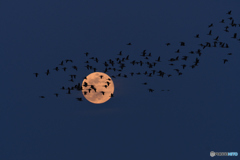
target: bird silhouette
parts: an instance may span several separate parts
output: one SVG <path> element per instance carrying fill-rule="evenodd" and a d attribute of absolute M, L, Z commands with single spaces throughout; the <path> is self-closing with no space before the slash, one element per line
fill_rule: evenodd
<path fill-rule="evenodd" d="M 226 61 L 227 62 L 229 61 L 227 59 L 223 59 L 225 65 Z"/>
<path fill-rule="evenodd" d="M 219 36 L 218 36 L 213 40 L 218 41 Z"/>
<path fill-rule="evenodd" d="M 148 88 L 149 92 L 153 92 L 154 90 L 150 88 L 149 90 Z"/>
<path fill-rule="evenodd" d="M 88 86 L 88 83 L 86 82 L 84 82 L 83 86 L 86 87 Z"/>
<path fill-rule="evenodd" d="M 213 23 L 212 23 L 207 27 L 209 28 L 213 26 Z"/>
<path fill-rule="evenodd" d="M 65 94 L 71 94 L 71 90 L 70 92 L 71 89 L 68 89 L 68 92 Z"/>
<path fill-rule="evenodd" d="M 180 42 L 181 47 L 182 46 L 185 46 L 185 42 Z"/>
<path fill-rule="evenodd" d="M 71 79 L 68 81 L 75 82 L 73 81 L 75 80 Z"/>
<path fill-rule="evenodd" d="M 32 73 L 35 74 L 36 77 L 38 77 L 39 73 Z"/>
<path fill-rule="evenodd" d="M 58 71 L 60 69 L 57 67 L 55 67 L 54 70 Z"/>
<path fill-rule="evenodd" d="M 160 60 L 160 55 L 156 61 L 158 62 L 162 62 Z"/>
<path fill-rule="evenodd" d="M 183 69 L 187 66 L 184 64 L 180 66 L 184 67 L 183 68 Z"/>
<path fill-rule="evenodd" d="M 179 72 L 179 69 L 173 69 L 178 72 Z"/>
<path fill-rule="evenodd" d="M 77 71 L 78 67 L 77 69 L 77 66 L 73 66 L 71 67 Z"/>
<path fill-rule="evenodd" d="M 66 63 L 71 62 L 72 63 L 74 62 L 70 59 L 66 59 L 65 61 Z"/>
<path fill-rule="evenodd" d="M 189 56 L 183 56 L 182 60 L 185 60 L 186 61 L 188 57 Z"/>
<path fill-rule="evenodd" d="M 139 55 L 144 57 L 146 54 L 146 50 L 143 50 L 142 55 Z"/>
<path fill-rule="evenodd" d="M 223 18 L 220 22 L 220 23 L 224 23 L 224 19 Z"/>
<path fill-rule="evenodd" d="M 62 62 L 58 65 L 62 65 L 63 67 L 63 61 L 60 61 Z"/>
<path fill-rule="evenodd" d="M 198 33 L 195 37 L 194 35 L 195 38 L 199 38 L 199 34 Z"/>
<path fill-rule="evenodd" d="M 231 15 L 232 10 L 231 12 L 231 10 L 226 13 L 226 14 Z"/>
<path fill-rule="evenodd" d="M 107 88 L 108 86 L 107 85 L 103 85 L 103 87 Z"/>
<path fill-rule="evenodd" d="M 49 73 L 49 68 L 46 73 L 46 75 L 49 75 L 50 71 Z"/>
<path fill-rule="evenodd" d="M 88 89 L 88 90 L 90 94 L 91 88 Z"/>
<path fill-rule="evenodd" d="M 96 93 L 96 87 L 95 89 L 94 85 L 91 85 L 91 89 L 93 89 Z"/>
<path fill-rule="evenodd" d="M 226 32 L 229 32 L 229 30 L 227 29 L 223 30 Z"/>
<path fill-rule="evenodd" d="M 207 35 L 212 35 L 212 31 L 211 29 Z"/>
<path fill-rule="evenodd" d="M 236 39 L 237 37 L 237 32 L 236 34 L 235 32 L 233 37 L 230 37 Z"/>
<path fill-rule="evenodd" d="M 79 101 L 82 101 L 82 98 L 75 98 Z"/>

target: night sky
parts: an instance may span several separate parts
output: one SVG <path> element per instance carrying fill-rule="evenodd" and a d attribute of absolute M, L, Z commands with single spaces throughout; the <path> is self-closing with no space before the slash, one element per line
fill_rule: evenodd
<path fill-rule="evenodd" d="M 7 160 L 118 160 L 131 159 L 145 160 L 178 159 L 201 160 L 212 159 L 209 155 L 210 151 L 221 152 L 240 152 L 240 119 L 239 115 L 240 111 L 240 78 L 239 74 L 240 46 L 240 41 L 231 37 L 236 33 L 240 39 L 240 0 L 220 0 L 216 1 L 202 0 L 171 0 L 167 1 L 145 0 L 104 0 L 100 1 L 94 0 L 67 1 L 61 0 L 41 0 L 37 1 L 29 0 L 9 0 L 0 2 L 0 29 L 1 77 L 0 130 L 0 160 Z M 129 61 L 125 62 L 126 66 L 121 73 L 126 74 L 129 78 L 119 77 L 113 78 L 115 89 L 113 98 L 102 104 L 91 104 L 78 92 L 68 95 L 60 87 L 65 86 L 70 86 L 69 74 L 77 74 L 76 82 L 82 82 L 84 77 L 93 72 L 85 67 L 87 59 L 100 73 L 105 70 L 104 61 L 117 58 L 122 50 L 122 57 L 129 55 Z M 131 61 L 147 60 L 140 56 L 144 50 L 153 55 L 148 59 L 153 63 L 160 55 L 161 59 L 154 68 L 130 64 Z M 219 41 L 229 44 L 229 48 L 213 47 L 202 48 L 199 44 L 213 41 L 219 35 Z M 142 74 L 130 76 L 131 72 L 151 72 L 152 69 L 161 70 L 167 73 L 162 77 L 158 76 L 148 77 Z M 62 69 L 57 72 L 53 69 L 66 59 L 72 59 L 73 63 L 64 64 L 68 69 L 65 73 Z M 179 61 L 175 62 L 174 66 L 170 66 L 169 58 L 179 56 Z M 238 27 L 231 27 L 229 17 L 234 19 Z M 194 68 L 189 67 L 194 63 L 197 56 L 200 63 Z M 91 57 L 98 57 L 98 64 L 88 59 Z M 188 53 L 201 49 L 202 55 Z M 71 65 L 78 65 L 78 71 L 72 70 Z M 178 68 L 183 74 L 179 75 L 173 70 Z M 110 76 L 118 74 L 110 70 L 107 74 Z M 187 61 L 180 59 L 185 55 L 189 56 Z M 229 26 L 229 32 L 224 31 L 224 26 Z M 48 68 L 51 73 L 47 77 L 45 73 Z M 82 102 L 76 100 L 77 97 L 83 97 Z M 188 65 L 185 69 L 180 68 L 182 64 Z M 84 56 L 84 52 L 89 52 L 89 57 Z M 226 23 L 218 23 L 224 18 Z M 185 42 L 185 46 L 180 46 L 180 42 Z M 36 79 L 34 72 L 40 73 Z M 229 62 L 222 63 L 225 57 Z M 225 14 L 232 9 L 231 15 Z M 211 29 L 213 35 L 207 35 Z M 180 49 L 180 53 L 175 53 L 176 49 Z M 53 93 L 59 93 L 58 99 Z M 155 89 L 151 94 L 149 88 Z M 195 38 L 195 34 L 199 34 L 199 38 Z M 240 157 L 232 157 L 228 159 L 236 159 Z M 207 27 L 213 22 L 213 27 Z M 44 100 L 38 97 L 44 95 Z M 167 42 L 172 44 L 166 47 Z M 146 86 L 141 83 L 148 82 Z M 126 45 L 130 41 L 132 45 Z"/>

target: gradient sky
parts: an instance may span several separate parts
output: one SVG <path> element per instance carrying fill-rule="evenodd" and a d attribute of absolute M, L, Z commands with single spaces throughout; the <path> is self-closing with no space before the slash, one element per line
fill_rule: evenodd
<path fill-rule="evenodd" d="M 205 160 L 210 159 L 209 151 L 224 152 L 240 152 L 239 139 L 240 127 L 240 104 L 239 100 L 240 84 L 239 68 L 240 53 L 240 43 L 230 37 L 236 32 L 240 33 L 240 27 L 234 28 L 228 33 L 224 32 L 219 20 L 228 18 L 227 11 L 232 10 L 232 16 L 240 25 L 240 0 L 220 0 L 216 1 L 202 0 L 172 0 L 166 1 L 144 0 L 82 0 L 78 1 L 68 0 L 42 0 L 38 1 L 28 0 L 9 0 L 0 2 L 0 29 L 1 77 L 0 134 L 0 160 L 93 160 L 97 159 L 112 160 L 136 159 L 140 160 L 153 159 L 168 159 Z M 74 63 L 79 66 L 78 79 L 80 83 L 90 72 L 84 67 L 86 59 L 83 52 L 89 52 L 90 56 L 99 57 L 99 71 L 103 71 L 103 62 L 110 58 L 114 59 L 121 50 L 125 56 L 129 54 L 131 60 L 140 57 L 141 52 L 145 49 L 155 57 L 161 56 L 163 62 L 159 65 L 161 69 L 173 72 L 167 62 L 168 58 L 178 55 L 174 51 L 178 49 L 180 40 L 186 42 L 184 49 L 185 54 L 191 56 L 188 52 L 199 48 L 198 44 L 210 41 L 218 35 L 222 41 L 226 41 L 229 45 L 229 49 L 213 48 L 206 48 L 200 58 L 199 66 L 193 69 L 189 67 L 184 71 L 182 76 L 173 76 L 169 78 L 154 77 L 150 78 L 146 77 L 117 78 L 113 79 L 115 87 L 114 97 L 104 104 L 96 105 L 87 101 L 79 102 L 75 99 L 78 95 L 67 95 L 59 89 L 64 85 L 69 85 L 68 76 L 72 73 L 54 72 L 52 69 L 65 59 L 73 59 Z M 135 68 L 128 65 L 123 73 L 146 71 L 141 68 Z M 210 23 L 214 24 L 212 37 L 207 36 L 208 27 Z M 47 78 L 44 74 L 48 68 L 52 71 Z M 154 88 L 153 94 L 148 92 L 147 87 Z M 39 78 L 34 77 L 33 72 L 39 72 Z M 224 57 L 230 59 L 227 63 L 223 64 Z M 194 39 L 195 34 L 200 34 L 200 39 Z M 59 92 L 59 98 L 54 97 L 54 92 Z M 40 99 L 39 95 L 45 95 L 46 99 Z M 173 44 L 166 48 L 167 41 Z M 161 92 L 162 89 L 169 89 L 169 92 Z M 133 46 L 126 46 L 128 42 L 132 42 Z M 142 85 L 146 80 L 150 86 Z M 227 56 L 230 51 L 233 55 Z"/>

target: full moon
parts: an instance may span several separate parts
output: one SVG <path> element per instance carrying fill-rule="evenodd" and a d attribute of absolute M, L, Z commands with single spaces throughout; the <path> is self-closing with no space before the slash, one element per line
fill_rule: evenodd
<path fill-rule="evenodd" d="M 96 104 L 100 104 L 105 102 L 109 100 L 113 95 L 114 89 L 114 85 L 112 80 L 107 74 L 100 72 L 94 72 L 90 74 L 83 80 L 82 84 L 82 88 L 83 86 L 82 92 L 85 98 L 90 102 Z"/>

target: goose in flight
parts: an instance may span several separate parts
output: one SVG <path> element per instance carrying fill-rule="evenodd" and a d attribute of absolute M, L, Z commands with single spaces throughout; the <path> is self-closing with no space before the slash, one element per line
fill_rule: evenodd
<path fill-rule="evenodd" d="M 162 62 L 160 60 L 160 55 L 156 61 L 158 62 Z"/>
<path fill-rule="evenodd" d="M 60 69 L 57 67 L 55 67 L 54 70 L 58 71 Z"/>
<path fill-rule="evenodd" d="M 88 86 L 87 82 L 84 82 L 83 86 L 86 87 Z"/>
<path fill-rule="evenodd" d="M 166 43 L 167 46 L 171 45 L 169 44 L 171 43 Z"/>
<path fill-rule="evenodd" d="M 218 36 L 213 40 L 218 41 L 219 36 Z"/>
<path fill-rule="evenodd" d="M 198 33 L 195 37 L 194 35 L 195 38 L 199 38 L 199 34 Z"/>
<path fill-rule="evenodd" d="M 49 73 L 49 68 L 46 73 L 46 75 L 49 75 L 50 71 Z"/>
<path fill-rule="evenodd" d="M 182 60 L 185 60 L 186 61 L 188 57 L 189 56 L 183 56 Z"/>
<path fill-rule="evenodd" d="M 213 26 L 213 23 L 212 23 L 207 27 L 209 28 Z"/>
<path fill-rule="evenodd" d="M 82 101 L 82 98 L 75 98 L 79 101 Z"/>
<path fill-rule="evenodd" d="M 66 62 L 71 62 L 72 64 L 73 61 L 69 59 L 66 59 L 65 62 L 68 63 Z"/>
<path fill-rule="evenodd" d="M 232 10 L 231 12 L 231 10 L 226 13 L 226 14 L 231 15 Z"/>
<path fill-rule="evenodd" d="M 180 66 L 184 67 L 183 68 L 183 69 L 187 66 L 184 64 Z"/>
<path fill-rule="evenodd" d="M 36 77 L 38 77 L 39 73 L 32 73 L 35 74 Z"/>
<path fill-rule="evenodd" d="M 225 65 L 226 61 L 227 62 L 229 61 L 227 59 L 223 59 Z"/>
<path fill-rule="evenodd" d="M 212 31 L 211 29 L 207 35 L 212 35 Z"/>
<path fill-rule="evenodd" d="M 77 66 L 73 66 L 71 67 L 77 71 Z"/>
<path fill-rule="evenodd" d="M 182 46 L 185 46 L 185 42 L 180 42 L 181 47 Z"/>
<path fill-rule="evenodd" d="M 60 61 L 62 62 L 58 65 L 62 65 L 63 67 L 63 61 Z"/>
<path fill-rule="evenodd" d="M 90 94 L 91 88 L 88 89 L 88 90 Z"/>
<path fill-rule="evenodd" d="M 230 37 L 236 39 L 237 37 L 237 32 L 236 34 L 235 32 L 233 37 Z"/>
<path fill-rule="evenodd" d="M 153 92 L 154 90 L 150 88 L 149 90 L 148 88 L 149 92 Z"/>
<path fill-rule="evenodd" d="M 103 87 L 107 88 L 109 86 L 105 85 Z"/>
<path fill-rule="evenodd" d="M 68 89 L 68 92 L 65 94 L 71 94 L 70 90 L 72 89 Z"/>

